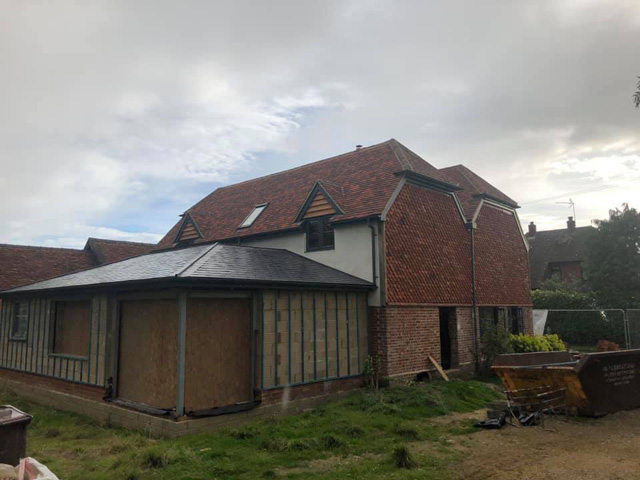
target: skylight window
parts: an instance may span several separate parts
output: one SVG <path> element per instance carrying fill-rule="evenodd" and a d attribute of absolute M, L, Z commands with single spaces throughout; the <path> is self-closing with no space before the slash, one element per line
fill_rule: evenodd
<path fill-rule="evenodd" d="M 239 228 L 246 228 L 251 226 L 260 215 L 264 211 L 268 204 L 264 204 L 256 205 L 253 210 L 249 215 L 242 223 Z"/>

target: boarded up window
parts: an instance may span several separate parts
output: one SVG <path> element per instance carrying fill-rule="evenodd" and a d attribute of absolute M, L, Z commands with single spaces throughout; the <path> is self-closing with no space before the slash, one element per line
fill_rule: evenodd
<path fill-rule="evenodd" d="M 84 357 L 88 357 L 89 337 L 90 309 L 89 301 L 69 301 L 55 303 L 55 323 L 53 333 L 53 353 L 58 354 Z"/>

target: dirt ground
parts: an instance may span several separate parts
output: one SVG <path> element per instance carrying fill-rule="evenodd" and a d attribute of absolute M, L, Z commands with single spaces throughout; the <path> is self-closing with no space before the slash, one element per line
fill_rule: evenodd
<path fill-rule="evenodd" d="M 629 479 L 640 479 L 640 409 L 608 415 L 599 419 L 575 418 L 565 422 L 558 419 L 545 420 L 545 429 L 538 427 L 528 427 L 518 428 L 507 425 L 499 430 L 488 430 L 455 439 L 456 448 L 464 452 L 464 459 L 457 473 L 461 479 L 519 479 L 526 480 Z"/>

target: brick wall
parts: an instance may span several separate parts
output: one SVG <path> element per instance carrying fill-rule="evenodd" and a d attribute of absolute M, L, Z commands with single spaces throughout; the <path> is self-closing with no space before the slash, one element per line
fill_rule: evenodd
<path fill-rule="evenodd" d="M 457 331 L 457 357 L 458 361 L 457 366 L 465 366 L 473 363 L 474 357 L 473 353 L 474 351 L 475 345 L 473 333 L 473 327 L 472 308 L 466 307 L 456 307 Z"/>
<path fill-rule="evenodd" d="M 22 372 L 5 369 L 0 368 L 0 379 L 20 382 L 32 386 L 39 387 L 92 400 L 102 401 L 106 393 L 106 389 L 101 387 L 66 381 L 49 377 Z"/>
<path fill-rule="evenodd" d="M 427 366 L 427 355 L 431 354 L 436 360 L 440 362 L 440 345 L 439 310 L 435 307 L 413 306 L 388 306 L 386 307 L 371 307 L 371 341 L 370 350 L 373 355 L 380 355 L 382 363 L 382 374 L 386 376 L 426 370 Z"/>

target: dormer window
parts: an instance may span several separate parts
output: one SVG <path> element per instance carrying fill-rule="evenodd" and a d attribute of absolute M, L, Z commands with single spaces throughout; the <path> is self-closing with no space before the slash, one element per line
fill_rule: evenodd
<path fill-rule="evenodd" d="M 334 249 L 335 247 L 334 227 L 329 223 L 330 217 L 328 216 L 306 220 L 306 235 L 307 251 L 313 251 Z"/>
<path fill-rule="evenodd" d="M 250 227 L 266 208 L 268 204 L 266 203 L 264 204 L 256 205 L 251 213 L 249 214 L 238 228 L 245 228 Z"/>

